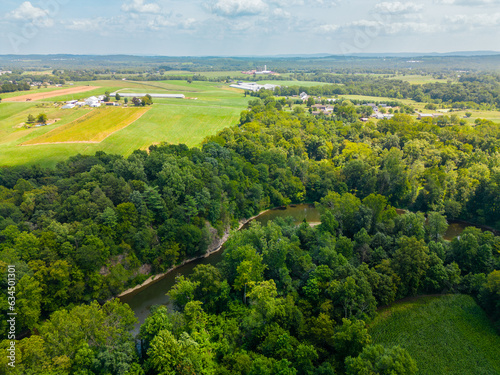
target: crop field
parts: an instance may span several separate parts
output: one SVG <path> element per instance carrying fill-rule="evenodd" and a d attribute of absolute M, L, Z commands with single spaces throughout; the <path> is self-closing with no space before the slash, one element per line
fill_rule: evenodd
<path fill-rule="evenodd" d="M 462 295 L 445 295 L 424 297 L 396 303 L 389 307 L 382 309 L 370 326 L 370 333 L 374 343 L 383 345 L 388 347 L 398 345 L 406 349 L 417 363 L 420 375 L 462 375 L 489 375 L 500 374 L 500 338 L 485 313 L 470 296 Z"/>
<path fill-rule="evenodd" d="M 128 108 L 112 107 L 114 108 L 104 108 L 94 109 L 81 117 L 65 125 L 56 128 L 38 137 L 23 143 L 23 145 L 32 145 L 52 143 L 81 143 L 85 142 L 94 143 L 98 143 L 102 141 L 111 134 L 129 125 L 138 119 L 151 108 L 150 107 Z"/>
<path fill-rule="evenodd" d="M 53 89 L 55 90 L 45 92 L 41 92 L 37 90 L 30 90 L 30 92 L 26 94 L 7 98 L 3 100 L 5 101 L 24 102 L 28 100 L 34 101 L 39 100 L 48 99 L 62 95 L 77 94 L 83 93 L 97 89 L 97 87 L 93 86 L 74 86 L 76 87 Z"/>
<path fill-rule="evenodd" d="M 53 92 L 61 89 L 54 86 L 50 86 L 46 88 L 41 87 L 41 88 L 34 87 L 29 90 L 23 91 L 19 91 L 6 93 L 2 93 L 1 92 L 0 97 L 3 100 L 24 95 L 32 94 L 37 93 L 44 93 Z M 63 88 L 68 88 L 72 86 L 70 86 L 63 86 Z"/>
<path fill-rule="evenodd" d="M 226 127 L 238 125 L 240 112 L 246 108 L 249 98 L 245 98 L 241 90 L 231 89 L 226 84 L 196 81 L 190 84 L 185 81 L 134 82 L 130 81 L 115 80 L 105 81 L 79 82 L 80 86 L 90 84 L 99 88 L 88 92 L 54 97 L 47 101 L 27 102 L 0 102 L 0 165 L 38 164 L 49 168 L 70 156 L 78 154 L 94 154 L 97 150 L 127 156 L 137 149 L 146 149 L 151 145 L 163 142 L 174 143 L 184 143 L 191 147 L 198 146 L 207 136 L 212 135 Z M 131 123 L 121 123 L 122 119 L 114 118 L 107 123 L 96 118 L 82 126 L 82 122 L 93 110 L 89 108 L 62 109 L 53 102 L 87 98 L 93 95 L 102 95 L 106 91 L 112 92 L 117 90 L 121 92 L 166 93 L 184 93 L 188 99 L 154 99 L 154 103 L 143 116 Z M 47 114 L 50 123 L 56 121 L 50 125 L 28 129 L 23 126 L 29 114 L 36 116 L 41 113 Z M 123 111 L 134 109 L 113 107 L 102 110 Z M 88 133 L 92 128 L 101 130 Z"/>

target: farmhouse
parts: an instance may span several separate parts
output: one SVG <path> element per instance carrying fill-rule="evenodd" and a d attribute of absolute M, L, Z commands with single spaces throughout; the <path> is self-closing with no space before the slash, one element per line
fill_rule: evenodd
<path fill-rule="evenodd" d="M 316 104 L 312 106 L 313 110 L 314 110 L 325 113 L 332 113 L 334 108 L 332 106 L 317 104 Z"/>
<path fill-rule="evenodd" d="M 444 114 L 442 113 L 426 114 L 422 113 L 418 113 L 418 115 L 417 119 L 430 118 L 438 118 L 444 116 Z"/>
<path fill-rule="evenodd" d="M 93 96 L 85 100 L 85 104 L 91 107 L 99 107 L 101 105 L 100 101 L 97 97 Z"/>

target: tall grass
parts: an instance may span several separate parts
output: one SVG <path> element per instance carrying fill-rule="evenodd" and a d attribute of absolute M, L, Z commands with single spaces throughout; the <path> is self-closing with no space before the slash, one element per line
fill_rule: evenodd
<path fill-rule="evenodd" d="M 463 374 L 471 375 L 475 374 L 488 375 L 500 374 L 500 337 L 484 312 L 471 297 L 464 295 L 448 295 L 444 296 L 423 297 L 408 301 L 397 303 L 380 311 L 377 317 L 370 326 L 370 330 L 374 343 L 386 346 L 399 345 L 408 350 L 410 354 L 417 362 L 420 374 L 430 374 L 434 375 L 447 374 L 454 375 Z"/>

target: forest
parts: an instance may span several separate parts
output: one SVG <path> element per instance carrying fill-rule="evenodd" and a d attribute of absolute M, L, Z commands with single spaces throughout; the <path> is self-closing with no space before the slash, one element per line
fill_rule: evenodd
<path fill-rule="evenodd" d="M 393 79 L 381 78 L 365 75 L 312 74 L 298 76 L 299 80 L 295 86 L 277 88 L 274 93 L 277 96 L 286 96 L 297 95 L 302 92 L 312 95 L 320 96 L 341 95 L 360 95 L 392 98 L 397 99 L 412 99 L 418 102 L 434 103 L 439 104 L 443 103 L 452 104 L 454 108 L 461 108 L 465 106 L 469 108 L 478 108 L 482 105 L 490 109 L 500 108 L 500 79 L 498 75 L 486 74 L 467 74 L 460 77 L 457 82 L 412 84 L 400 79 Z M 310 86 L 300 86 L 300 80 L 332 83 L 332 85 Z M 279 76 L 271 76 L 266 79 L 279 79 Z"/>
<path fill-rule="evenodd" d="M 360 123 L 347 104 L 336 109 L 336 119 L 312 117 L 298 107 L 289 113 L 273 96 L 253 99 L 238 124 L 206 139 L 200 148 L 163 144 L 136 151 L 126 158 L 99 152 L 92 156 L 75 156 L 51 169 L 29 166 L 0 168 L 0 266 L 2 291 L 7 290 L 7 266 L 15 264 L 17 275 L 17 365 L 15 371 L 6 370 L 6 358 L 0 358 L 0 374 L 357 374 L 417 374 L 417 365 L 404 348 L 373 345 L 367 326 L 378 308 L 403 298 L 425 294 L 459 293 L 472 295 L 500 328 L 500 239 L 492 233 L 500 228 L 500 132 L 497 125 L 485 120 L 472 125 L 441 126 L 432 119 L 418 121 L 403 113 L 377 123 Z M 140 329 L 137 344 L 130 332 L 136 320 L 130 308 L 112 297 L 148 278 L 148 272 L 159 273 L 184 260 L 204 254 L 213 239 L 264 209 L 303 202 L 316 203 L 322 214 L 321 226 L 312 227 L 280 219 L 266 226 L 254 224 L 247 230 L 232 233 L 224 249 L 223 261 L 217 266 L 198 266 L 190 277 L 180 277 L 170 293 L 175 312 L 157 305 Z M 490 227 L 488 232 L 471 226 L 450 242 L 442 238 L 449 219 L 459 219 Z M 0 295 L 0 311 L 5 317 L 9 306 L 6 293 Z M 1 338 L 7 337 L 7 321 L 0 321 Z M 7 350 L 11 341 L 3 340 L 0 346 Z"/>

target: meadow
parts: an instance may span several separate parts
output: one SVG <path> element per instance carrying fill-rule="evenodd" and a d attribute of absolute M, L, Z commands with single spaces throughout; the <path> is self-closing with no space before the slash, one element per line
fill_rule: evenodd
<path fill-rule="evenodd" d="M 94 154 L 97 150 L 129 156 L 135 149 L 147 149 L 150 145 L 165 142 L 176 144 L 184 143 L 191 147 L 199 146 L 206 136 L 212 135 L 226 127 L 238 125 L 240 112 L 246 108 L 249 98 L 245 98 L 241 90 L 232 89 L 222 83 L 176 81 L 138 82 L 115 80 L 117 81 L 103 81 L 81 82 L 81 85 L 91 84 L 100 88 L 92 91 L 51 98 L 46 101 L 11 103 L 0 103 L 0 165 L 38 164 L 46 167 L 50 167 L 72 155 L 81 154 Z M 116 90 L 134 92 L 184 93 L 189 99 L 154 99 L 154 103 L 148 112 L 132 123 L 116 129 L 109 125 L 98 125 L 107 129 L 100 133 L 102 138 L 107 137 L 98 143 L 44 143 L 47 142 L 92 142 L 93 133 L 84 134 L 81 128 L 71 126 L 72 131 L 65 127 L 88 113 L 90 108 L 63 110 L 53 102 L 87 98 L 93 95 L 102 95 L 106 91 L 112 92 Z M 56 123 L 42 127 L 26 129 L 23 125 L 29 114 L 37 115 L 45 112 L 50 121 L 57 119 Z"/>
<path fill-rule="evenodd" d="M 375 344 L 381 344 L 388 347 L 398 345 L 406 349 L 415 360 L 422 375 L 458 375 L 462 374 L 473 375 L 500 374 L 500 359 L 499 355 L 500 337 L 484 312 L 469 295 L 445 295 L 443 296 L 426 296 L 399 302 L 380 310 L 377 317 L 370 325 L 370 333 Z"/>
<path fill-rule="evenodd" d="M 91 111 L 79 118 L 67 124 L 58 127 L 38 137 L 23 143 L 23 145 L 34 145 L 48 143 L 72 143 L 83 142 L 98 143 L 102 141 L 110 135 L 134 122 L 150 109 L 150 107 L 129 108 L 113 107 L 110 108 L 102 107 Z"/>

